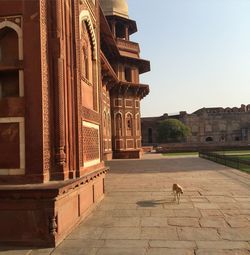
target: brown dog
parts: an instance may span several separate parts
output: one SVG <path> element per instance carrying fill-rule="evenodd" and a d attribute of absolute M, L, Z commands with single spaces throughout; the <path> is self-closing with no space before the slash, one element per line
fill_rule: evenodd
<path fill-rule="evenodd" d="M 183 194 L 183 188 L 179 185 L 175 183 L 172 188 L 174 196 L 174 198 L 175 202 L 177 197 L 178 203 L 179 205 L 180 195 Z"/>

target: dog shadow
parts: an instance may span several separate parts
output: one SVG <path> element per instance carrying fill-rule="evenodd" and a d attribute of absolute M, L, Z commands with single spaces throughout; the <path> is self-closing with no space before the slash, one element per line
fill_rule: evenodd
<path fill-rule="evenodd" d="M 137 205 L 141 207 L 156 207 L 163 204 L 175 204 L 176 202 L 174 198 L 170 200 L 161 199 L 163 200 L 145 200 L 136 202 Z"/>

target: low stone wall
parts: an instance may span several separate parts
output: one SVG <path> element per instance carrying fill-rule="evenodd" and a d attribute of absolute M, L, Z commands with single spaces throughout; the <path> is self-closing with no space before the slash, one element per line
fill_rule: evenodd
<path fill-rule="evenodd" d="M 106 168 L 87 175 L 78 179 L 61 182 L 54 182 L 46 184 L 22 185 L 4 185 L 0 187 L 0 245 L 17 246 L 55 247 L 93 210 L 104 195 L 104 179 L 108 169 Z"/>
<path fill-rule="evenodd" d="M 152 152 L 153 150 L 153 146 L 143 146 L 142 149 L 143 153 Z"/>
<path fill-rule="evenodd" d="M 143 156 L 143 151 L 140 149 L 136 150 L 132 150 L 128 151 L 130 150 L 122 151 L 113 151 L 113 159 L 137 159 L 141 158 L 142 154 Z"/>
<path fill-rule="evenodd" d="M 250 144 L 244 143 L 225 143 L 221 144 L 215 143 L 170 143 L 168 144 L 159 144 L 156 148 L 156 152 L 160 153 L 171 152 L 185 152 L 204 151 L 212 151 L 221 150 L 240 149 L 250 149 Z"/>

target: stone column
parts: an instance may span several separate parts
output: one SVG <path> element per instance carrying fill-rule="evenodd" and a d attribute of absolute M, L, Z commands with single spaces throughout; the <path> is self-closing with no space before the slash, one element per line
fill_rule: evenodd
<path fill-rule="evenodd" d="M 56 173 L 55 179 L 64 179 L 64 167 L 66 162 L 65 145 L 65 104 L 64 99 L 65 101 L 64 88 L 65 84 L 64 75 L 64 50 L 63 21 L 63 8 L 61 0 L 57 0 L 55 3 L 56 25 L 55 29 L 56 35 L 55 42 L 54 46 L 56 50 L 54 52 L 54 68 L 55 72 L 54 77 L 54 88 L 55 88 L 54 92 L 55 106 L 55 153 L 56 168 L 57 175 Z"/>

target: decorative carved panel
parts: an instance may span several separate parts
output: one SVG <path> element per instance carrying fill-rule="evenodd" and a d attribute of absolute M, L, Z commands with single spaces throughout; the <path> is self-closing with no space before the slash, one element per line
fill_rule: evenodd
<path fill-rule="evenodd" d="M 125 107 L 130 108 L 134 107 L 133 106 L 133 100 L 131 99 L 126 99 L 125 102 Z"/>
<path fill-rule="evenodd" d="M 122 107 L 123 106 L 122 99 L 114 99 L 114 106 L 117 107 Z"/>
<path fill-rule="evenodd" d="M 84 162 L 88 161 L 92 161 L 100 158 L 99 145 L 99 130 L 95 128 L 88 126 L 84 126 L 83 124 L 82 129 L 83 148 L 83 156 Z"/>
<path fill-rule="evenodd" d="M 134 148 L 134 140 L 130 139 L 128 140 L 126 140 L 126 145 L 127 149 L 131 149 Z"/>
<path fill-rule="evenodd" d="M 81 116 L 86 120 L 88 120 L 92 122 L 99 123 L 101 122 L 100 114 L 92 110 L 85 107 L 81 107 Z"/>

